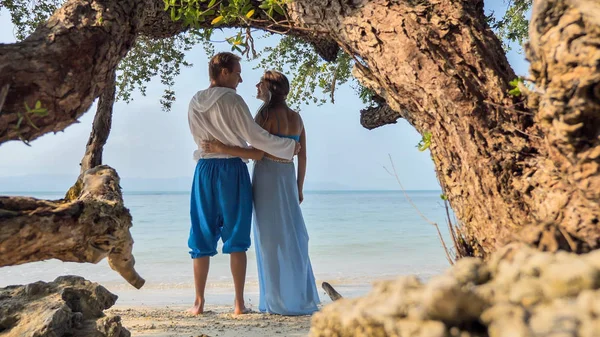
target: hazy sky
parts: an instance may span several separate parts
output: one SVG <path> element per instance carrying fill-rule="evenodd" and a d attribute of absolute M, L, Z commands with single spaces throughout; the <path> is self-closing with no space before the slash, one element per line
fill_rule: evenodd
<path fill-rule="evenodd" d="M 421 137 L 407 122 L 401 119 L 397 124 L 389 125 L 370 131 L 361 127 L 359 120 L 359 110 L 365 106 L 348 85 L 337 87 L 336 104 L 302 106 L 301 113 L 306 127 L 308 159 L 307 186 L 341 186 L 354 189 L 397 189 L 396 181 L 382 168 L 389 165 L 388 153 L 392 156 L 402 183 L 407 190 L 440 189 L 428 151 L 420 152 L 415 147 Z M 190 134 L 187 121 L 187 105 L 195 92 L 208 86 L 207 57 L 200 46 L 187 53 L 187 60 L 195 65 L 183 70 L 174 87 L 177 99 L 171 112 L 162 112 L 159 100 L 164 88 L 157 79 L 149 84 L 146 98 L 136 92 L 133 103 L 116 102 L 114 109 L 112 130 L 104 151 L 104 163 L 117 169 L 121 177 L 156 178 L 189 177 L 190 183 L 195 165 L 191 155 L 196 146 Z M 55 135 L 48 134 L 32 142 L 30 148 L 17 140 L 0 145 L 0 177 L 47 174 L 72 175 L 74 180 L 79 172 L 79 165 L 90 132 L 95 110 L 95 105 L 81 117 L 80 122 Z M 262 70 L 252 70 L 255 63 L 245 62 L 241 65 L 243 81 L 238 88 L 238 93 L 245 99 L 254 114 L 260 103 L 255 97 L 255 85 L 262 74 Z M 9 14 L 5 10 L 0 12 L 0 43 L 10 43 L 15 41 Z M 527 65 L 522 55 L 513 50 L 508 56 L 517 74 L 527 74 Z M 500 1 L 494 1 L 494 5 L 485 5 L 489 9 L 502 13 L 504 9 Z M 225 44 L 217 44 L 216 51 L 227 51 L 230 47 Z M 295 74 L 285 74 L 291 79 Z M 266 43 L 274 43 L 274 37 Z"/>

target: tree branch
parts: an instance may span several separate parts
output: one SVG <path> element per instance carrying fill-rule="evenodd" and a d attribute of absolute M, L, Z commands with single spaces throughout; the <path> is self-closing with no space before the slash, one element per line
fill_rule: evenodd
<path fill-rule="evenodd" d="M 109 265 L 136 288 L 142 287 L 145 281 L 137 273 L 134 268 L 135 261 L 132 252 L 133 240 L 129 231 L 132 219 L 128 209 L 124 207 L 119 182 L 119 178 L 115 170 L 107 166 L 99 166 L 85 172 L 80 183 L 81 189 L 74 200 L 49 201 L 26 197 L 0 197 L 0 267 L 56 258 L 66 262 L 85 262 L 96 263 L 108 256 Z"/>
<path fill-rule="evenodd" d="M 110 133 L 112 119 L 113 107 L 115 99 L 116 87 L 115 78 L 115 73 L 114 70 L 107 82 L 107 86 L 105 90 L 101 95 L 98 103 L 97 110 L 94 120 L 84 156 L 82 159 L 80 173 L 82 174 L 89 169 L 90 169 L 102 164 L 102 160 L 103 146 L 105 145 Z"/>

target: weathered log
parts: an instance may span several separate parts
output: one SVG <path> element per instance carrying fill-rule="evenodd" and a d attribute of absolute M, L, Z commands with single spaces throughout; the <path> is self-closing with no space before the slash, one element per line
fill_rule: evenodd
<path fill-rule="evenodd" d="M 12 286 L 0 289 L 0 335 L 8 337 L 34 336 L 41 337 L 130 337 L 129 331 L 123 327 L 119 316 L 104 316 L 103 311 L 113 306 L 117 300 L 117 296 L 109 292 L 106 288 L 77 276 L 62 276 L 51 282 L 38 282 L 26 285 Z"/>
<path fill-rule="evenodd" d="M 118 176 L 115 170 L 107 166 L 99 166 L 85 172 L 78 186 L 80 190 L 71 192 L 77 198 L 52 201 L 25 197 L 0 197 L 0 267 L 50 259 L 57 259 L 68 262 L 85 262 L 96 263 L 108 256 L 109 265 L 132 285 L 137 288 L 142 287 L 145 281 L 137 273 L 134 268 L 135 261 L 132 252 L 133 241 L 129 229 L 133 223 L 128 209 L 124 207 Z"/>
<path fill-rule="evenodd" d="M 322 287 L 333 302 L 342 298 L 343 298 L 341 294 L 334 289 L 328 282 L 322 282 Z"/>
<path fill-rule="evenodd" d="M 444 274 L 435 276 L 425 284 L 414 276 L 401 277 L 396 280 L 378 282 L 368 294 L 360 298 L 342 298 L 326 306 L 313 316 L 310 337 L 377 336 L 419 336 L 426 337 L 469 336 L 544 336 L 561 335 L 577 337 L 597 336 L 600 325 L 600 251 L 581 255 L 562 252 L 557 253 L 541 252 L 528 247 L 512 244 L 496 252 L 487 263 L 478 258 L 462 258 Z"/>

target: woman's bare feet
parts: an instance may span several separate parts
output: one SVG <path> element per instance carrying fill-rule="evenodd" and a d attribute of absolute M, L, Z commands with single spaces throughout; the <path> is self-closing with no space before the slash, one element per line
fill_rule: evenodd
<path fill-rule="evenodd" d="M 187 311 L 193 315 L 198 315 L 203 313 L 204 311 L 204 306 L 205 300 L 203 299 L 196 299 L 196 300 L 193 307 L 187 310 Z"/>

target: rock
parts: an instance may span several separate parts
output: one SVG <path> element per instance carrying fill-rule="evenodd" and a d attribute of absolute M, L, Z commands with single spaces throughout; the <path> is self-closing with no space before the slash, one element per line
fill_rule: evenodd
<path fill-rule="evenodd" d="M 562 252 L 552 253 L 539 251 L 523 246 L 510 245 L 501 249 L 486 262 L 468 258 L 460 261 L 442 275 L 435 276 L 424 285 L 415 277 L 403 277 L 393 281 L 377 282 L 370 293 L 363 297 L 354 299 L 344 298 L 328 305 L 313 315 L 310 336 L 328 337 L 359 336 L 376 336 L 527 337 L 549 336 L 558 337 L 591 337 L 600 335 L 600 252 L 578 255 Z"/>
<path fill-rule="evenodd" d="M 16 336 L 57 337 L 130 337 L 129 331 L 123 327 L 119 316 L 104 316 L 103 311 L 111 307 L 117 301 L 117 296 L 109 292 L 106 288 L 77 276 L 63 276 L 50 283 L 38 282 L 22 286 L 11 286 L 4 288 L 0 288 L 0 335 L 8 337 Z"/>

